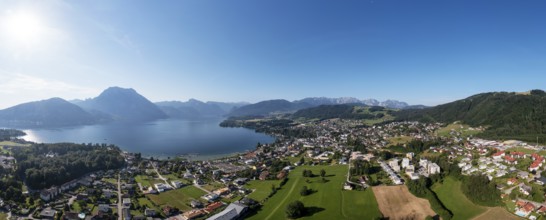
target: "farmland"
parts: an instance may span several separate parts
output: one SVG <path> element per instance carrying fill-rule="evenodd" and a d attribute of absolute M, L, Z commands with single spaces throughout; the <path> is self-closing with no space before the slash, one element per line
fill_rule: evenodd
<path fill-rule="evenodd" d="M 387 217 L 392 220 L 405 219 L 424 219 L 428 216 L 435 216 L 436 214 L 431 208 L 428 200 L 416 197 L 408 191 L 407 186 L 401 185 L 403 186 L 381 186 L 373 187 L 374 194 L 376 195 L 377 201 L 379 208 L 386 218 Z"/>

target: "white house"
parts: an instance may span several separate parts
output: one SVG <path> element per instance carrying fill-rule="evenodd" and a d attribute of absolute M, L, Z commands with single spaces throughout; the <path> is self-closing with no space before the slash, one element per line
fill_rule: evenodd
<path fill-rule="evenodd" d="M 431 174 L 435 174 L 440 173 L 441 170 L 439 166 L 435 163 L 429 163 L 428 166 L 428 173 Z"/>

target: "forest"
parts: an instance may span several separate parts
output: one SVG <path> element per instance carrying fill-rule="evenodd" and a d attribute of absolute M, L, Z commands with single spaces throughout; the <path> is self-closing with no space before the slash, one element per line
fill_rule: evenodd
<path fill-rule="evenodd" d="M 0 129 L 0 141 L 4 141 L 13 139 L 14 138 L 26 135 L 26 133 L 22 131 L 14 129 Z"/>
<path fill-rule="evenodd" d="M 119 148 L 113 145 L 60 143 L 56 144 L 35 144 L 30 147 L 20 148 L 14 148 L 13 151 L 14 156 L 18 162 L 16 173 L 27 185 L 33 189 L 43 189 L 53 186 L 57 186 L 78 178 L 88 173 L 101 170 L 116 169 L 121 168 L 125 163 Z"/>
<path fill-rule="evenodd" d="M 467 124 L 474 127 L 483 126 L 487 128 L 483 133 L 479 134 L 480 137 L 491 139 L 515 139 L 533 142 L 538 138 L 540 143 L 546 143 L 546 96 L 544 91 L 540 90 L 533 90 L 527 93 L 512 93 L 504 92 L 484 93 L 476 95 L 460 100 L 430 108 L 424 109 L 403 110 L 395 113 L 397 121 L 409 121 L 436 122 L 451 123 L 457 121 Z"/>

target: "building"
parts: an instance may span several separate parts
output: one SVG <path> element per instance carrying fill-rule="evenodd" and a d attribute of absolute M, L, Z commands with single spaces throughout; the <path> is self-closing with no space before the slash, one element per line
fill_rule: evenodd
<path fill-rule="evenodd" d="M 402 160 L 401 167 L 404 168 L 405 168 L 410 165 L 410 160 L 407 158 L 403 158 Z"/>
<path fill-rule="evenodd" d="M 56 211 L 53 209 L 49 207 L 44 209 L 40 212 L 40 217 L 43 219 L 54 219 L 55 216 L 57 211 Z"/>
<path fill-rule="evenodd" d="M 428 166 L 428 173 L 432 175 L 432 174 L 436 174 L 440 173 L 441 170 L 439 166 L 435 163 L 429 163 Z"/>
<path fill-rule="evenodd" d="M 236 203 L 232 203 L 226 207 L 223 211 L 212 216 L 206 219 L 209 220 L 227 220 L 236 219 L 238 218 L 247 211 L 248 207 L 247 206 L 240 203 L 234 202 Z"/>

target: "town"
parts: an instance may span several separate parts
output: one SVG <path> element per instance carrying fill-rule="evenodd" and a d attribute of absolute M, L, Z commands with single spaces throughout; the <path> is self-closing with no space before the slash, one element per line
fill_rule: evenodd
<path fill-rule="evenodd" d="M 544 185 L 546 178 L 540 175 L 544 168 L 546 152 L 543 147 L 519 141 L 500 141 L 486 140 L 472 137 L 483 128 L 473 128 L 455 123 L 447 126 L 439 123 L 395 122 L 364 127 L 358 120 L 331 119 L 319 121 L 308 121 L 292 126 L 293 130 L 303 128 L 314 133 L 317 137 L 299 138 L 276 134 L 277 141 L 270 144 L 258 144 L 256 149 L 231 157 L 205 161 L 192 161 L 180 158 L 165 160 L 143 158 L 137 153 L 122 152 L 127 166 L 119 170 L 104 170 L 87 174 L 64 184 L 37 191 L 26 188 L 28 207 L 1 202 L 11 219 L 240 219 L 261 219 L 284 215 L 286 201 L 276 204 L 269 201 L 276 199 L 276 193 L 284 193 L 283 185 L 292 185 L 290 192 L 300 183 L 293 183 L 301 178 L 322 193 L 321 183 L 330 190 L 360 196 L 359 192 L 371 193 L 370 187 L 403 185 L 408 182 L 439 175 L 445 172 L 434 158 L 442 157 L 458 167 L 461 175 L 483 175 L 493 182 L 500 193 L 504 209 L 518 216 L 536 219 L 546 213 Z M 3 142 L 3 150 L 0 162 L 5 170 L 16 166 L 16 161 L 10 155 L 10 150 L 19 147 L 9 142 Z M 387 217 L 394 214 L 379 212 L 385 204 L 379 203 L 380 208 L 355 214 L 361 216 Z M 301 195 L 314 192 L 306 186 Z M 332 207 L 321 207 L 326 214 Z M 421 142 L 421 146 L 409 145 Z M 46 157 L 56 157 L 52 154 Z M 274 210 L 269 213 L 264 210 Z"/>

